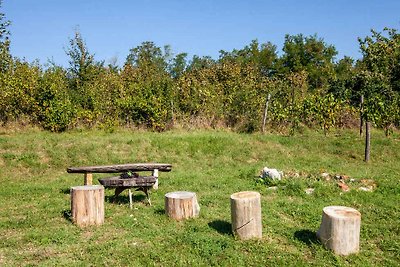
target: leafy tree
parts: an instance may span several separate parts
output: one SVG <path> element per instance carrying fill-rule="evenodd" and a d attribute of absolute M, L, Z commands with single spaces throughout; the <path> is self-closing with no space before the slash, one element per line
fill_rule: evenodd
<path fill-rule="evenodd" d="M 0 72 L 5 72 L 8 68 L 11 61 L 11 55 L 9 50 L 10 44 L 8 27 L 10 26 L 11 22 L 5 18 L 5 14 L 0 12 Z M 2 5 L 2 0 L 0 0 L 0 9 Z"/>
<path fill-rule="evenodd" d="M 354 100 L 352 101 L 358 104 L 359 98 L 355 99 L 352 93 L 353 83 L 353 78 L 355 74 L 356 70 L 353 59 L 349 57 L 345 56 L 344 58 L 340 60 L 334 65 L 334 69 L 335 77 L 331 80 L 328 92 L 333 94 L 337 99 L 344 100 Z"/>
<path fill-rule="evenodd" d="M 193 70 L 197 70 L 202 69 L 215 67 L 216 61 L 209 56 L 205 56 L 201 57 L 196 55 L 194 55 L 190 61 L 187 67 L 187 71 L 189 72 Z"/>
<path fill-rule="evenodd" d="M 283 49 L 284 53 L 280 59 L 279 68 L 279 72 L 284 73 L 306 71 L 308 72 L 308 82 L 311 89 L 327 88 L 331 79 L 334 74 L 334 67 L 333 63 L 334 57 L 338 54 L 334 46 L 326 44 L 322 38 L 318 38 L 316 35 L 305 37 L 301 34 L 297 35 L 286 35 Z"/>
<path fill-rule="evenodd" d="M 94 111 L 96 98 L 100 101 L 101 96 L 96 96 L 95 88 L 91 84 L 102 71 L 104 71 L 104 62 L 95 62 L 94 55 L 90 53 L 84 40 L 79 30 L 75 30 L 75 37 L 69 40 L 69 47 L 67 48 L 66 53 L 70 58 L 68 72 L 69 70 L 69 76 L 71 83 L 72 92 L 74 100 L 82 108 L 90 111 Z"/>
<path fill-rule="evenodd" d="M 233 61 L 237 62 L 241 64 L 247 64 L 251 65 L 260 71 L 261 74 L 265 76 L 270 76 L 275 73 L 275 65 L 277 58 L 276 46 L 269 42 L 260 45 L 258 40 L 253 40 L 250 44 L 242 49 L 238 50 L 234 49 L 232 52 L 220 51 L 220 61 Z"/>
<path fill-rule="evenodd" d="M 172 87 L 172 80 L 168 71 L 168 63 L 171 54 L 169 46 L 164 46 L 164 50 L 157 46 L 152 42 L 143 42 L 141 45 L 131 49 L 121 74 L 126 88 L 125 94 L 118 104 L 122 110 L 121 115 L 128 123 L 132 122 L 139 125 L 143 125 L 156 130 L 164 130 L 172 116 L 172 100 L 173 96 Z"/>
<path fill-rule="evenodd" d="M 379 73 L 386 77 L 389 81 L 393 90 L 399 92 L 400 92 L 400 34 L 394 29 L 384 28 L 383 33 L 371 30 L 372 35 L 364 38 L 365 39 L 359 38 L 360 48 L 363 55 L 362 64 L 362 68 L 372 72 Z"/>
<path fill-rule="evenodd" d="M 160 47 L 156 46 L 154 42 L 147 41 L 134 48 L 130 49 L 130 52 L 126 59 L 126 63 L 124 64 L 129 64 L 142 70 L 143 74 L 144 73 L 150 74 L 156 72 L 164 72 L 167 70 L 168 64 L 167 62 L 171 54 L 169 46 L 164 46 L 164 52 Z"/>
<path fill-rule="evenodd" d="M 76 29 L 74 37 L 69 40 L 69 46 L 66 51 L 66 53 L 70 58 L 69 62 L 70 66 L 68 70 L 69 70 L 71 77 L 75 80 L 78 87 L 85 82 L 90 80 L 93 76 L 93 69 L 96 64 L 94 59 L 94 55 L 90 53 L 85 42 L 82 37 L 81 33 Z"/>
<path fill-rule="evenodd" d="M 173 58 L 171 63 L 169 67 L 169 71 L 172 77 L 176 79 L 177 78 L 179 78 L 185 72 L 187 65 L 187 53 L 179 53 Z"/>
<path fill-rule="evenodd" d="M 382 33 L 372 30 L 371 35 L 364 38 L 359 38 L 360 47 L 363 57 L 359 64 L 360 70 L 356 77 L 355 90 L 364 95 L 366 100 L 365 102 L 364 115 L 365 119 L 374 123 L 379 127 L 385 129 L 386 134 L 390 134 L 391 125 L 399 125 L 400 123 L 396 115 L 400 109 L 397 105 L 400 92 L 400 36 L 395 29 L 391 29 L 385 28 Z"/>

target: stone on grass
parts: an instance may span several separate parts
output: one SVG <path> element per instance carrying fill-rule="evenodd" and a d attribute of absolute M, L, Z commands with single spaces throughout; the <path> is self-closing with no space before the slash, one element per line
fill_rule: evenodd
<path fill-rule="evenodd" d="M 267 178 L 273 180 L 281 180 L 282 178 L 283 173 L 277 170 L 278 169 L 267 168 L 269 167 L 264 167 L 261 173 L 260 177 L 263 178 Z"/>
<path fill-rule="evenodd" d="M 309 195 L 313 193 L 315 190 L 314 188 L 307 188 L 305 191 L 305 193 Z"/>

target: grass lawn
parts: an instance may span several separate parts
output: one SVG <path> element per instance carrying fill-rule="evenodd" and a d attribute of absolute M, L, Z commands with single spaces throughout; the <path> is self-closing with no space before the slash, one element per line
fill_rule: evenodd
<path fill-rule="evenodd" d="M 396 132 L 388 139 L 379 131 L 372 131 L 371 163 L 363 163 L 364 142 L 355 131 L 339 131 L 326 136 L 319 133 L 306 132 L 291 137 L 273 134 L 241 134 L 224 131 L 173 131 L 161 133 L 121 130 L 110 133 L 103 131 L 75 131 L 58 134 L 34 130 L 19 132 L 0 130 L 0 266 L 38 265 L 43 266 L 126 266 L 306 266 L 310 265 L 323 266 L 399 266 L 400 259 L 400 133 Z M 159 190 L 151 192 L 152 206 L 147 206 L 143 192 L 135 193 L 133 210 L 129 209 L 127 192 L 123 192 L 118 203 L 109 202 L 114 191 L 106 189 L 105 222 L 102 226 L 80 229 L 70 222 L 70 187 L 83 184 L 83 174 L 67 174 L 66 168 L 70 166 L 99 165 L 135 162 L 156 162 L 173 164 L 172 173 L 160 173 Z M 359 254 L 345 257 L 336 256 L 322 246 L 314 237 L 321 221 L 322 207 L 340 204 L 360 210 L 362 216 Z M 259 240 L 239 241 L 231 234 L 229 197 L 233 193 L 248 190 L 259 191 L 262 197 L 263 238 Z M 199 217 L 181 222 L 172 221 L 164 214 L 164 196 L 168 191 L 196 191 L 201 210 Z M 298 173 L 300 177 L 285 177 L 282 181 L 265 184 L 256 177 L 264 166 L 273 167 L 293 176 Z M 334 175 L 346 175 L 355 180 L 346 182 L 352 190 L 343 193 L 334 178 L 328 181 L 320 176 L 324 172 Z M 375 188 L 371 193 L 357 189 L 367 183 Z M 306 188 L 315 188 L 312 194 L 305 194 Z M 94 181 L 105 176 L 94 174 Z"/>

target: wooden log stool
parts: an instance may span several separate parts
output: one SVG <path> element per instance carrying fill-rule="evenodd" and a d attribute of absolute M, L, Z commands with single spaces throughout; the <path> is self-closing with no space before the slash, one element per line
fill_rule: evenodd
<path fill-rule="evenodd" d="M 331 250 L 338 255 L 347 255 L 359 252 L 359 242 L 361 218 L 360 212 L 352 208 L 341 206 L 330 206 L 323 208 L 322 221 L 319 229 L 316 234 L 318 238 L 326 248 Z"/>
<path fill-rule="evenodd" d="M 262 231 L 261 208 L 261 200 L 259 192 L 245 191 L 232 194 L 230 197 L 231 209 L 232 231 L 235 236 L 242 240 L 245 240 L 253 238 L 262 238 Z"/>
<path fill-rule="evenodd" d="M 165 195 L 165 212 L 169 217 L 179 221 L 184 219 L 197 217 L 199 215 L 200 207 L 197 201 L 196 193 L 192 192 L 182 191 L 175 192 L 170 192 Z"/>
<path fill-rule="evenodd" d="M 104 220 L 104 187 L 100 185 L 94 185 L 90 186 L 89 185 L 85 186 L 80 186 L 72 187 L 70 192 L 71 194 L 71 207 L 72 221 L 80 227 L 92 225 L 99 225 L 103 224 Z"/>

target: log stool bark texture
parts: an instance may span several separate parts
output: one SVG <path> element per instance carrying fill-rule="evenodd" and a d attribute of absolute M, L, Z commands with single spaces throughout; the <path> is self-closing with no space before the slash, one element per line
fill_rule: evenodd
<path fill-rule="evenodd" d="M 91 186 L 77 186 L 71 188 L 71 207 L 72 221 L 76 224 L 81 227 L 91 225 L 98 225 L 103 224 L 104 220 L 104 187 L 100 185 L 93 185 Z"/>
<path fill-rule="evenodd" d="M 233 234 L 239 238 L 239 239 L 244 240 L 255 238 L 262 238 L 262 230 L 261 207 L 261 198 L 259 192 L 245 191 L 232 194 L 230 198 L 231 208 L 231 212 L 232 230 Z"/>
<path fill-rule="evenodd" d="M 352 208 L 341 206 L 328 206 L 323 209 L 322 221 L 319 229 L 317 232 L 317 236 L 324 246 L 338 255 L 347 255 L 359 252 L 359 242 L 361 218 L 361 213 Z"/>
<path fill-rule="evenodd" d="M 165 195 L 165 212 L 169 217 L 179 221 L 184 219 L 197 217 L 199 215 L 200 207 L 197 201 L 196 193 L 192 192 L 182 191 L 175 192 L 170 192 Z"/>

